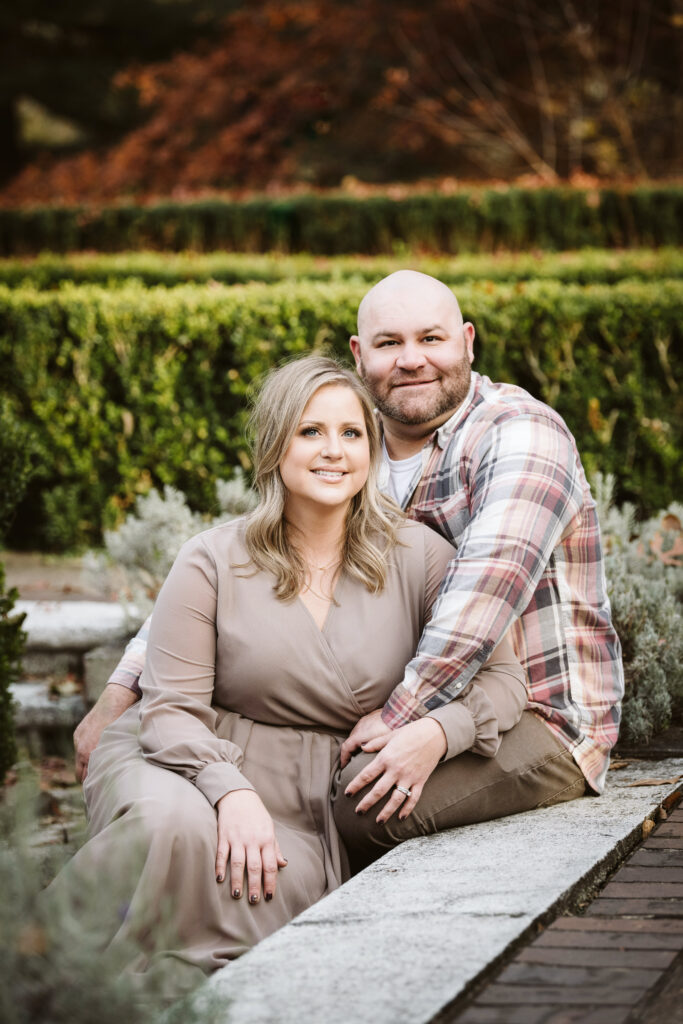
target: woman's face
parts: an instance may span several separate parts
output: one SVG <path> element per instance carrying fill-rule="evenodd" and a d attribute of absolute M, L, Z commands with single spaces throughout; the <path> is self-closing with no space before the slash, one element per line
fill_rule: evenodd
<path fill-rule="evenodd" d="M 296 508 L 317 506 L 321 508 L 347 507 L 351 500 L 362 488 L 367 480 L 370 463 L 369 443 L 361 403 L 352 390 L 342 385 L 327 385 L 320 388 L 312 397 L 306 406 L 294 436 L 280 462 L 279 471 L 287 492 L 286 506 L 289 516 L 296 516 Z"/>

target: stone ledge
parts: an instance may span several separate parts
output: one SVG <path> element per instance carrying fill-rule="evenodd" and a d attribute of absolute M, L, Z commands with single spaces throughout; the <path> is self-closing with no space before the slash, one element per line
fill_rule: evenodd
<path fill-rule="evenodd" d="M 48 685 L 44 682 L 20 682 L 10 685 L 10 694 L 14 703 L 14 720 L 17 730 L 45 730 L 64 729 L 73 730 L 86 713 L 85 702 L 81 694 L 54 697 L 50 695 Z"/>
<path fill-rule="evenodd" d="M 232 964 L 213 975 L 195 998 L 210 1000 L 212 1019 L 219 1024 L 345 1024 L 349 1021 L 371 1024 L 425 1024 L 470 988 L 474 982 L 539 923 L 549 921 L 603 880 L 641 838 L 643 821 L 654 816 L 662 802 L 680 790 L 683 784 L 672 779 L 683 774 L 683 758 L 661 762 L 638 762 L 610 775 L 607 792 L 598 799 L 589 798 L 411 841 L 395 849 Z M 635 787 L 631 784 L 647 779 L 670 780 L 659 785 Z"/>
<path fill-rule="evenodd" d="M 15 606 L 16 613 L 26 612 L 24 627 L 28 635 L 26 648 L 28 652 L 43 651 L 60 651 L 83 652 L 98 646 L 113 643 L 127 638 L 134 634 L 142 620 L 139 611 L 133 606 L 124 607 L 120 604 L 91 601 L 34 601 L 18 600 Z"/>

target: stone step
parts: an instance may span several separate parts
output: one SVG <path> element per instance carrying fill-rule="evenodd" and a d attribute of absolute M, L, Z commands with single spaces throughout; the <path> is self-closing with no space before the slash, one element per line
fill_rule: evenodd
<path fill-rule="evenodd" d="M 73 730 L 86 712 L 86 703 L 81 692 L 64 695 L 55 694 L 47 680 L 31 680 L 11 684 L 10 693 L 14 702 L 14 719 L 17 730 L 25 732 L 35 730 L 39 732 L 61 730 Z"/>
<path fill-rule="evenodd" d="M 27 614 L 23 627 L 27 634 L 26 652 L 30 654 L 37 652 L 68 652 L 82 654 L 96 647 L 125 640 L 136 632 L 143 618 L 135 606 L 97 601 L 39 601 L 17 600 L 14 611 Z"/>

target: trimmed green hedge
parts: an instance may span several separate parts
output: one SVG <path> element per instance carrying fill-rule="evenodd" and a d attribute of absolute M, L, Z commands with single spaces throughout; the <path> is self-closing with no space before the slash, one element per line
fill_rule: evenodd
<path fill-rule="evenodd" d="M 0 287 L 0 389 L 8 394 L 17 414 L 34 429 L 45 453 L 10 535 L 10 543 L 59 549 L 98 541 L 102 525 L 112 525 L 136 495 L 152 485 L 173 484 L 185 492 L 194 507 L 215 512 L 214 481 L 232 465 L 248 465 L 243 440 L 245 394 L 253 379 L 288 356 L 324 346 L 345 357 L 364 283 L 285 283 L 278 285 L 154 288 L 131 284 L 116 290 L 70 286 L 54 292 Z M 588 472 L 598 469 L 617 475 L 619 501 L 628 497 L 648 512 L 663 507 L 681 493 L 683 341 L 682 335 L 683 282 L 673 281 L 582 287 L 548 281 L 499 286 L 476 282 L 457 290 L 465 313 L 478 330 L 477 368 L 496 379 L 516 381 L 559 410 L 574 432 Z"/>
<path fill-rule="evenodd" d="M 523 251 L 533 248 L 561 250 L 585 247 L 621 247 L 679 245 L 683 242 L 683 186 L 652 185 L 629 188 L 574 189 L 569 187 L 480 189 L 448 195 L 429 193 L 394 199 L 384 195 L 361 198 L 339 195 L 309 195 L 278 199 L 260 198 L 237 202 L 218 198 L 187 202 L 161 202 L 149 205 L 118 205 L 104 208 L 62 207 L 0 209 L 0 254 L 9 255 L 89 249 L 108 251 L 147 248 L 208 251 L 219 249 L 255 252 L 368 253 L 392 252 L 399 246 L 449 253 L 506 250 Z"/>
<path fill-rule="evenodd" d="M 67 282 L 115 287 L 134 279 L 148 286 L 163 285 L 169 287 L 191 282 L 204 283 L 242 284 L 253 282 L 273 283 L 289 279 L 329 281 L 356 280 L 372 283 L 398 269 L 411 268 L 430 274 L 454 286 L 470 280 L 506 281 L 551 279 L 580 284 L 615 283 L 626 278 L 653 280 L 661 278 L 683 278 L 683 250 L 675 248 L 616 250 L 587 249 L 557 254 L 507 254 L 465 255 L 457 257 L 423 257 L 415 254 L 399 257 L 317 257 L 306 254 L 287 256 L 216 252 L 207 254 L 189 253 L 128 252 L 120 254 L 76 253 L 65 255 L 46 253 L 32 259 L 0 259 L 0 282 L 14 287 L 24 284 L 43 289 L 59 287 Z"/>

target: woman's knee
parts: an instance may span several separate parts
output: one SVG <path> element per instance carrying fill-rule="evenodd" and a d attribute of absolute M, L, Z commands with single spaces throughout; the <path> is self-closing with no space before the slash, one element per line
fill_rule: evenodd
<path fill-rule="evenodd" d="M 131 808 L 133 816 L 137 823 L 141 838 L 146 846 L 159 845 L 171 851 L 177 848 L 190 846 L 198 850 L 208 844 L 212 846 L 215 855 L 217 828 L 215 811 L 200 791 L 184 779 L 178 777 L 173 779 L 173 783 L 184 783 L 183 787 L 175 784 L 161 787 L 153 793 L 148 793 L 140 797 Z"/>

